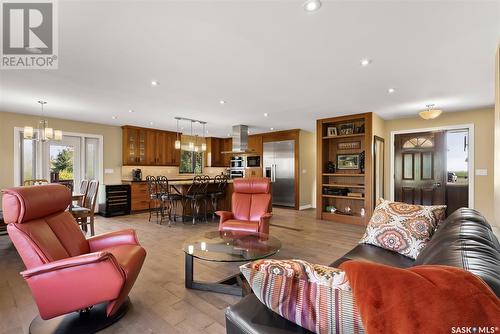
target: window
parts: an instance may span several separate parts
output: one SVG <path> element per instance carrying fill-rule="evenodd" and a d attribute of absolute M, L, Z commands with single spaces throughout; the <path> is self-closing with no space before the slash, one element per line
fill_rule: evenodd
<path fill-rule="evenodd" d="M 201 174 L 203 166 L 203 152 L 197 152 L 186 150 L 181 150 L 181 159 L 179 169 L 179 173 Z"/>
<path fill-rule="evenodd" d="M 416 137 L 409 139 L 403 144 L 403 148 L 430 148 L 434 147 L 434 141 L 432 137 Z"/>

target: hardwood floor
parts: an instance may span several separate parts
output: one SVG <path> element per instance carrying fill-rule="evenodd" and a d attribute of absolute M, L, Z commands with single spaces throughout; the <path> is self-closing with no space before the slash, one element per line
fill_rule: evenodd
<path fill-rule="evenodd" d="M 133 308 L 117 323 L 102 333 L 225 333 L 224 308 L 237 302 L 240 298 L 216 293 L 188 290 L 184 289 L 184 256 L 181 246 L 184 240 L 195 234 L 216 229 L 217 222 L 195 225 L 178 223 L 170 227 L 147 221 L 148 214 L 139 214 L 122 217 L 110 218 L 97 217 L 96 222 L 96 234 L 127 228 L 135 228 L 141 243 L 148 252 L 142 271 L 130 295 Z M 275 208 L 273 214 L 270 233 L 282 240 L 282 249 L 274 258 L 299 258 L 315 263 L 328 265 L 353 247 L 361 237 L 365 227 L 316 220 L 314 210 L 298 211 Z M 7 236 L 0 236 L 0 333 L 27 333 L 30 322 L 38 313 L 29 289 L 19 274 L 25 267 Z M 239 263 L 221 264 L 207 263 L 195 259 L 195 280 L 216 281 L 237 272 Z M 89 282 L 89 284 L 99 284 L 99 282 Z"/>

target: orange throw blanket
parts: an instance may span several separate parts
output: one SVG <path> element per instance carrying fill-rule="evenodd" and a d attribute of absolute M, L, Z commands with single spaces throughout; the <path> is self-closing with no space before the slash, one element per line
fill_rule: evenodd
<path fill-rule="evenodd" d="M 383 265 L 359 261 L 347 261 L 340 265 L 347 275 L 358 307 L 365 330 L 368 334 L 382 333 L 500 333 L 500 300 L 486 284 L 479 278 L 464 270 L 449 266 L 427 265 L 417 266 L 407 269 L 401 269 Z"/>

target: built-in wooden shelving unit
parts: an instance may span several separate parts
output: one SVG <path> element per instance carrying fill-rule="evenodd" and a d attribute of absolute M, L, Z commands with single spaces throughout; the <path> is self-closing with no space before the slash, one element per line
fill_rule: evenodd
<path fill-rule="evenodd" d="M 322 186 L 317 187 L 317 218 L 337 222 L 365 225 L 372 213 L 373 204 L 372 193 L 372 144 L 373 139 L 372 126 L 372 113 L 361 114 L 323 119 L 317 121 L 317 184 Z M 364 151 L 364 168 L 348 169 L 338 169 L 337 162 L 337 155 L 359 155 Z M 345 127 L 352 124 L 354 133 L 341 134 L 340 129 Z M 335 172 L 327 171 L 328 162 L 333 162 L 336 168 Z M 336 128 L 338 135 L 331 135 L 329 128 Z M 326 211 L 326 207 L 336 207 L 337 212 Z M 359 197 L 347 196 L 347 193 L 357 193 Z M 345 208 L 348 207 L 352 210 L 347 214 Z M 361 214 L 364 208 L 364 217 Z"/>

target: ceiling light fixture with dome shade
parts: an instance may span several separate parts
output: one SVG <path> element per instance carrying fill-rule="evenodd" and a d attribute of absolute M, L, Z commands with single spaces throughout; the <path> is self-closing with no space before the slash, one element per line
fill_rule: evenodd
<path fill-rule="evenodd" d="M 433 108 L 436 106 L 433 104 L 430 104 L 426 105 L 427 109 L 423 111 L 420 112 L 419 115 L 422 119 L 427 120 L 428 120 L 434 119 L 441 115 L 443 111 L 439 109 Z"/>
<path fill-rule="evenodd" d="M 61 130 L 50 128 L 47 120 L 43 119 L 44 106 L 48 102 L 41 100 L 37 101 L 41 106 L 41 119 L 38 123 L 36 132 L 32 126 L 25 126 L 23 132 L 23 138 L 25 139 L 39 141 L 44 142 L 52 140 L 61 141 L 63 135 Z"/>

